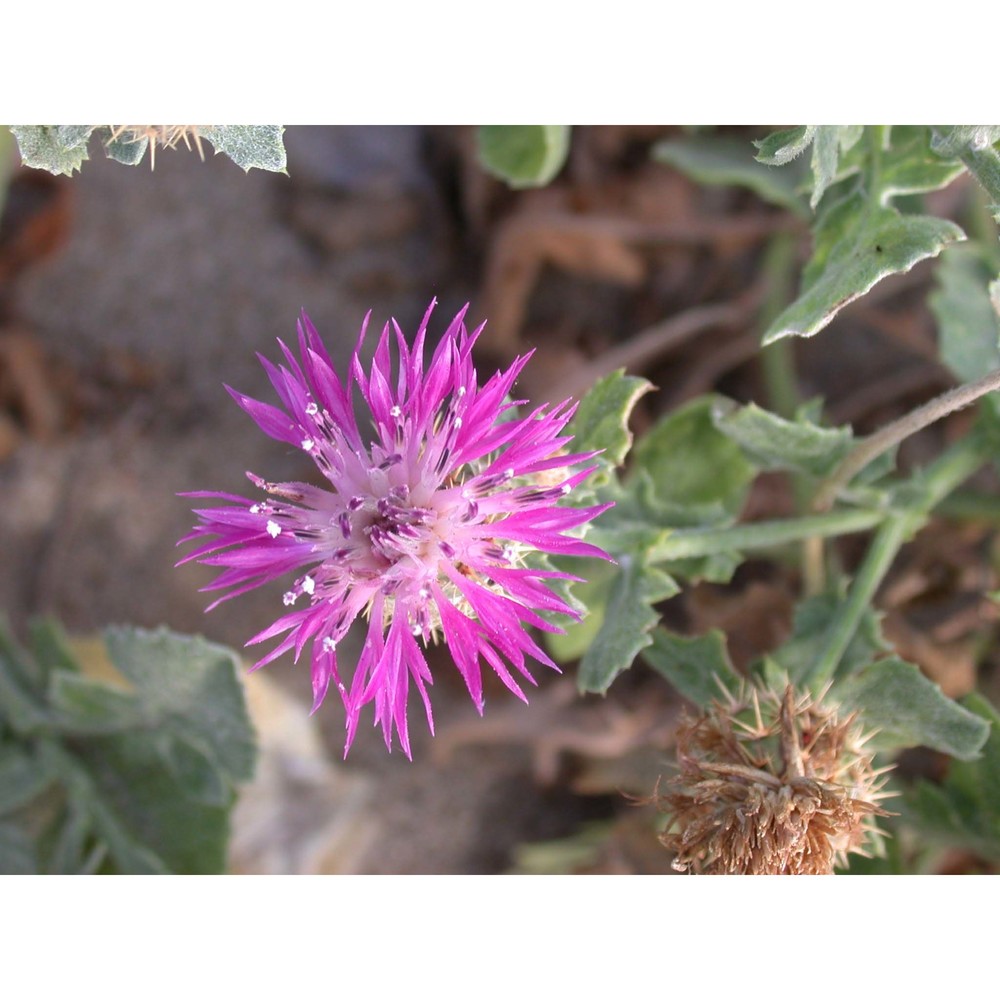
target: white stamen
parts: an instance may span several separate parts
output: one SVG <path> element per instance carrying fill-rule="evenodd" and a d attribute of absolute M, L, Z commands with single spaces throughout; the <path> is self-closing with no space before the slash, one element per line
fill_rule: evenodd
<path fill-rule="evenodd" d="M 394 418 L 399 418 L 402 412 L 400 407 L 398 405 L 394 405 L 390 410 L 390 415 Z"/>
<path fill-rule="evenodd" d="M 315 582 L 313 578 L 307 575 L 302 581 L 301 588 L 303 592 L 310 596 L 314 593 L 315 587 Z"/>
<path fill-rule="evenodd" d="M 413 636 L 418 637 L 422 635 L 423 631 L 422 627 L 418 624 L 411 625 L 411 632 Z"/>
<path fill-rule="evenodd" d="M 250 513 L 254 514 L 258 514 L 262 513 L 262 508 L 260 504 L 253 504 L 249 509 Z"/>
<path fill-rule="evenodd" d="M 307 415 L 314 416 L 319 412 L 319 406 L 314 402 L 309 402 L 305 408 L 305 412 Z"/>
<path fill-rule="evenodd" d="M 462 418 L 457 416 L 453 419 L 453 425 L 456 429 L 460 429 L 463 424 Z"/>
<path fill-rule="evenodd" d="M 465 397 L 467 391 L 466 386 L 462 385 L 457 388 L 456 393 L 459 398 Z"/>
<path fill-rule="evenodd" d="M 307 452 L 311 451 L 315 445 L 314 440 L 306 438 L 301 443 L 301 447 Z"/>
<path fill-rule="evenodd" d="M 297 598 L 297 594 L 293 591 L 287 591 L 283 596 L 283 601 L 284 605 L 289 606 L 293 605 Z"/>
<path fill-rule="evenodd" d="M 331 653 L 335 651 L 338 643 L 331 637 L 328 636 L 323 638 L 322 643 L 322 648 L 324 652 Z M 343 685 L 341 684 L 339 689 L 343 690 Z"/>
<path fill-rule="evenodd" d="M 276 538 L 280 534 L 282 529 L 278 523 L 273 520 L 268 520 L 266 527 L 266 531 L 272 538 Z"/>

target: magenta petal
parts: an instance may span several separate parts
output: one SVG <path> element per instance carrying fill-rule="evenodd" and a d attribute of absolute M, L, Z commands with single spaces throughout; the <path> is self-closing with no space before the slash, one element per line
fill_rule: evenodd
<path fill-rule="evenodd" d="M 345 709 L 345 756 L 356 737 L 362 715 L 369 713 L 390 750 L 395 740 L 410 757 L 409 699 L 415 689 L 432 733 L 431 674 L 423 649 L 443 640 L 478 712 L 483 713 L 483 662 L 518 699 L 526 700 L 521 681 L 534 684 L 531 661 L 558 669 L 533 637 L 534 630 L 561 631 L 550 617 L 578 618 L 574 609 L 550 589 L 553 579 L 576 580 L 570 573 L 529 569 L 531 551 L 608 558 L 601 549 L 576 536 L 609 505 L 568 506 L 573 491 L 593 472 L 591 452 L 570 452 L 571 438 L 564 431 L 576 408 L 570 401 L 516 413 L 515 383 L 531 354 L 480 382 L 471 352 L 482 327 L 468 331 L 465 308 L 451 322 L 425 364 L 427 333 L 433 301 L 410 346 L 395 320 L 383 325 L 369 363 L 361 362 L 370 314 L 365 318 L 346 371 L 339 373 L 307 314 L 299 316 L 294 349 L 279 340 L 279 363 L 260 357 L 279 405 L 227 390 L 267 435 L 310 457 L 322 483 L 272 482 L 247 473 L 260 494 L 256 502 L 233 493 L 198 491 L 186 495 L 206 503 L 195 509 L 197 524 L 181 541 L 194 547 L 180 560 L 218 568 L 218 575 L 204 589 L 219 595 L 209 607 L 284 577 L 272 623 L 256 633 L 247 644 L 273 643 L 254 670 L 287 653 L 310 658 L 314 712 L 336 684 Z M 353 624 L 363 617 L 367 632 L 355 667 L 342 679 L 343 659 L 338 647 Z"/>

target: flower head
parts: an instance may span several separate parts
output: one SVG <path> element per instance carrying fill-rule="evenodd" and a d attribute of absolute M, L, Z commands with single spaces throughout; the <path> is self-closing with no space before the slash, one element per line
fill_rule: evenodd
<path fill-rule="evenodd" d="M 853 714 L 841 718 L 834 709 L 788 686 L 783 695 L 749 686 L 743 691 L 712 703 L 702 715 L 683 724 L 677 734 L 679 772 L 659 799 L 670 819 L 661 843 L 676 853 L 675 870 L 709 874 L 832 874 L 835 865 L 844 866 L 848 852 L 869 856 L 869 849 L 880 847 L 873 817 L 886 814 L 877 803 L 891 793 L 884 792 L 885 771 L 872 768 L 872 755 L 862 748 L 871 735 L 863 736 Z"/>
<path fill-rule="evenodd" d="M 187 495 L 225 501 L 225 505 L 196 510 L 200 522 L 184 540 L 202 543 L 181 562 L 196 560 L 223 570 L 206 589 L 226 591 L 215 604 L 287 574 L 295 574 L 278 620 L 249 640 L 248 645 L 284 636 L 256 667 L 291 649 L 297 658 L 310 644 L 315 711 L 333 683 L 347 708 L 345 755 L 355 736 L 362 709 L 370 702 L 390 750 L 394 729 L 408 757 L 407 701 L 411 683 L 418 691 L 434 731 L 427 686 L 433 681 L 422 648 L 443 638 L 480 714 L 483 708 L 483 660 L 515 695 L 526 700 L 518 679 L 534 682 L 525 657 L 555 666 L 529 634 L 529 626 L 560 632 L 538 612 L 577 613 L 546 585 L 550 579 L 577 579 L 565 573 L 528 567 L 524 560 L 529 551 L 608 558 L 601 550 L 566 533 L 598 515 L 607 506 L 567 507 L 558 503 L 593 470 L 570 468 L 593 455 L 564 453 L 571 437 L 561 434 L 576 408 L 567 402 L 518 416 L 508 397 L 527 355 L 479 385 L 471 351 L 481 327 L 470 334 L 464 325 L 464 309 L 454 318 L 425 369 L 424 341 L 433 301 L 410 348 L 395 321 L 384 328 L 367 374 L 360 359 L 367 317 L 343 382 L 306 314 L 298 325 L 299 357 L 279 341 L 286 364 L 277 366 L 261 359 L 282 404 L 280 408 L 228 390 L 267 435 L 305 451 L 326 479 L 322 487 L 297 482 L 275 483 L 247 474 L 263 494 L 257 501 L 226 493 L 202 492 Z M 367 618 L 367 635 L 352 676 L 343 676 L 337 647 L 357 618 Z M 365 415 L 358 420 L 352 400 L 357 394 Z"/>

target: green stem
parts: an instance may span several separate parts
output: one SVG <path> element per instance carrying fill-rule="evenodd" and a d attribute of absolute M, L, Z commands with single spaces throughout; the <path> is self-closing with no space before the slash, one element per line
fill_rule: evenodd
<path fill-rule="evenodd" d="M 881 206 L 881 187 L 882 153 L 888 146 L 889 126 L 869 126 L 865 129 L 870 155 L 867 173 L 868 191 L 868 202 L 873 209 Z"/>
<path fill-rule="evenodd" d="M 839 491 L 873 460 L 900 443 L 907 437 L 949 414 L 970 404 L 986 393 L 1000 389 L 1000 368 L 975 381 L 950 390 L 860 441 L 821 485 L 813 502 L 813 508 L 818 511 L 829 510 Z"/>
<path fill-rule="evenodd" d="M 661 543 L 649 552 L 650 562 L 666 562 L 674 560 L 707 556 L 737 550 L 770 548 L 815 537 L 833 537 L 867 530 L 880 524 L 887 516 L 886 511 L 855 509 L 847 509 L 785 520 L 765 521 L 724 528 L 696 528 L 675 530 Z"/>
<path fill-rule="evenodd" d="M 757 319 L 760 330 L 765 332 L 793 298 L 793 280 L 796 264 L 797 241 L 788 234 L 777 234 L 769 244 L 763 264 L 766 295 Z M 792 419 L 801 401 L 795 373 L 791 338 L 783 338 L 762 349 L 760 356 L 769 405 L 772 410 L 785 418 Z"/>
<path fill-rule="evenodd" d="M 855 577 L 847 600 L 841 604 L 827 631 L 822 652 L 803 680 L 818 688 L 832 678 L 880 584 L 902 545 L 923 520 L 907 514 L 895 514 L 886 521 L 876 534 L 862 564 Z"/>
<path fill-rule="evenodd" d="M 847 600 L 841 604 L 836 616 L 829 626 L 821 653 L 803 679 L 817 688 L 832 679 L 881 582 L 903 544 L 920 528 L 933 508 L 983 464 L 983 457 L 974 441 L 966 437 L 923 472 L 912 484 L 910 504 L 892 512 L 876 534 L 861 566 L 854 579 Z"/>

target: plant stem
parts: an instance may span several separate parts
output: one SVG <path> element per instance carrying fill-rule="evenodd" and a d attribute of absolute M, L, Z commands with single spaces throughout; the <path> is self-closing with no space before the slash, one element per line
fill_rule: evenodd
<path fill-rule="evenodd" d="M 769 548 L 814 537 L 830 537 L 864 531 L 876 526 L 886 518 L 886 512 L 878 510 L 848 509 L 784 520 L 764 521 L 732 527 L 677 529 L 649 552 L 649 562 L 665 562 L 674 560 L 707 556 L 737 550 Z"/>
<path fill-rule="evenodd" d="M 882 153 L 887 148 L 889 135 L 889 126 L 868 126 L 865 130 L 869 148 L 870 159 L 867 174 L 869 205 L 873 208 L 879 207 L 881 203 L 881 187 Z"/>
<path fill-rule="evenodd" d="M 765 332 L 793 298 L 793 276 L 796 260 L 796 240 L 788 234 L 777 234 L 770 242 L 763 263 L 764 280 L 766 292 L 757 320 L 759 329 Z M 796 378 L 791 338 L 784 338 L 763 348 L 760 357 L 769 406 L 773 411 L 788 419 L 792 419 L 801 401 Z"/>
<path fill-rule="evenodd" d="M 843 656 L 855 635 L 865 612 L 871 603 L 875 593 L 903 543 L 922 524 L 922 519 L 911 514 L 898 513 L 891 516 L 879 529 L 854 579 L 847 600 L 842 603 L 826 634 L 822 653 L 802 680 L 819 688 L 832 678 Z"/>
<path fill-rule="evenodd" d="M 982 465 L 983 457 L 973 441 L 966 437 L 929 467 L 915 480 L 910 504 L 889 514 L 876 535 L 854 579 L 847 600 L 842 603 L 826 634 L 822 652 L 803 679 L 818 688 L 833 677 L 881 582 L 902 545 L 920 528 L 930 512 L 942 499 Z"/>
<path fill-rule="evenodd" d="M 860 441 L 821 485 L 813 501 L 813 509 L 820 512 L 830 509 L 839 491 L 873 460 L 911 435 L 947 415 L 970 404 L 986 393 L 1000 389 L 1000 368 L 975 381 L 950 390 Z"/>

